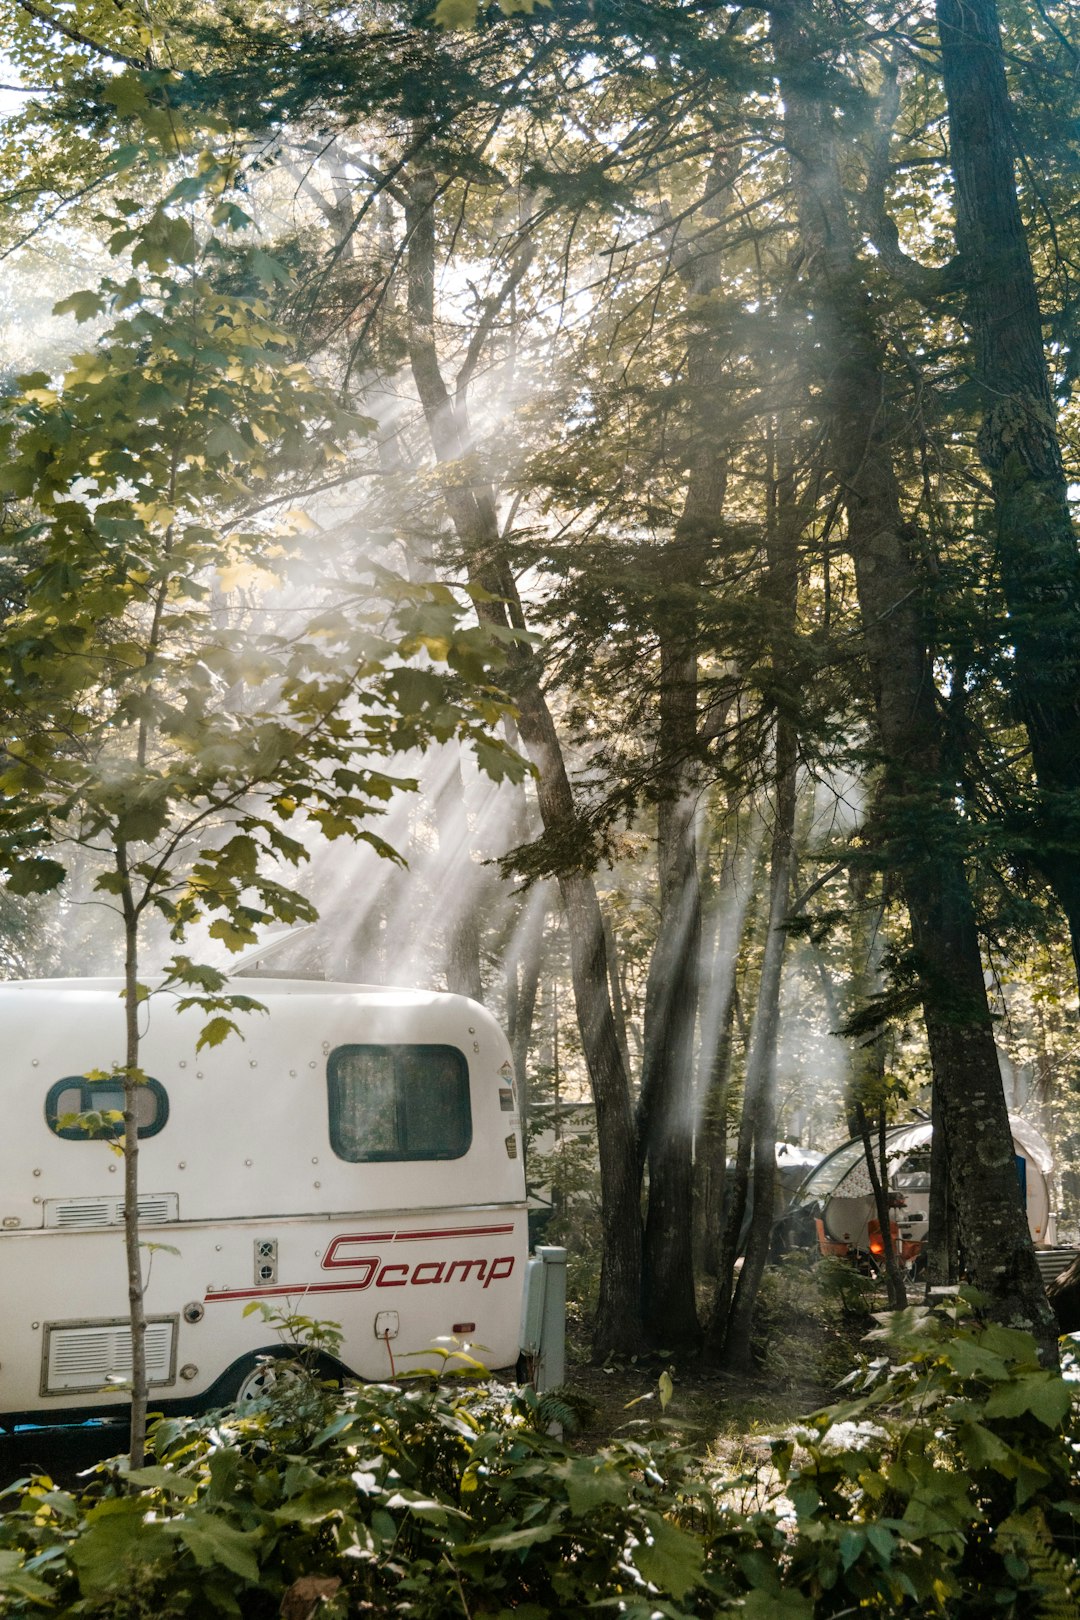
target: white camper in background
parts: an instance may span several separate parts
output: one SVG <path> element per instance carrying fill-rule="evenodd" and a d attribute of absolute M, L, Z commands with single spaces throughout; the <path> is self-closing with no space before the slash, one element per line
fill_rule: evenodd
<path fill-rule="evenodd" d="M 244 1038 L 195 1052 L 205 1016 L 195 1009 L 179 1014 L 164 994 L 145 1004 L 141 1064 L 151 1083 L 140 1090 L 140 1223 L 147 1256 L 147 1345 L 152 1410 L 190 1410 L 256 1392 L 264 1375 L 258 1357 L 281 1346 L 251 1301 L 342 1324 L 342 1367 L 363 1379 L 381 1379 L 434 1358 L 409 1359 L 452 1336 L 492 1368 L 515 1363 L 527 1237 L 520 1123 L 507 1041 L 487 1011 L 464 997 L 302 980 L 245 979 L 234 984 L 268 1008 L 239 1018 Z M 90 1083 L 85 1072 L 117 1065 L 123 1049 L 123 1009 L 115 979 L 0 983 L 0 1030 L 6 1055 L 0 1145 L 0 1425 L 110 1413 L 126 1405 L 131 1356 L 123 1239 L 123 1163 L 112 1144 L 64 1121 L 79 1112 L 119 1108 L 119 1082 Z"/>
<path fill-rule="evenodd" d="M 863 1141 L 857 1137 L 840 1145 L 812 1169 L 797 1191 L 793 1204 L 815 1210 L 818 1242 L 822 1254 L 881 1257 L 883 1247 Z M 902 1259 L 912 1265 L 922 1254 L 929 1224 L 931 1123 L 927 1119 L 887 1129 L 885 1151 L 889 1192 L 894 1200 L 894 1227 Z M 1010 1114 L 1019 1195 L 1036 1251 L 1051 1249 L 1057 1240 L 1049 1190 L 1054 1161 L 1047 1142 L 1030 1122 Z"/>

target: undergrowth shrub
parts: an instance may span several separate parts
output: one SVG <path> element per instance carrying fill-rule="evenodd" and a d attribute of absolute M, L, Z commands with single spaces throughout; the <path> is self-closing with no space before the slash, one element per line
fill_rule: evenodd
<path fill-rule="evenodd" d="M 755 1314 L 754 1355 L 765 1372 L 781 1386 L 812 1385 L 827 1389 L 839 1382 L 850 1369 L 855 1341 L 870 1325 L 874 1282 L 860 1275 L 849 1263 L 794 1249 L 764 1271 Z"/>
<path fill-rule="evenodd" d="M 1023 1333 L 979 1322 L 960 1298 L 945 1309 L 915 1309 L 883 1318 L 847 1398 L 773 1444 L 774 1498 L 760 1509 L 735 1509 L 732 1482 L 708 1479 L 688 1449 L 666 1438 L 618 1440 L 589 1456 L 547 1433 L 553 1403 L 489 1382 L 368 1386 L 297 1402 L 295 1383 L 247 1414 L 159 1422 L 154 1431 L 155 1465 L 130 1474 L 114 1463 L 78 1497 L 38 1477 L 10 1488 L 0 1523 L 0 1613 L 110 1620 L 198 1620 L 219 1615 L 249 1620 L 344 1620 L 359 1616 L 533 1620 L 610 1612 L 634 1620 L 705 1620 L 734 1613 L 748 1620 L 837 1620 L 847 1615 L 1054 1620 L 1077 1615 L 1077 1436 L 1069 1383 L 1039 1365 L 1033 1340 Z"/>
<path fill-rule="evenodd" d="M 796 1517 L 787 1580 L 815 1600 L 814 1616 L 866 1611 L 884 1616 L 947 1615 L 948 1619 L 1075 1620 L 1080 1617 L 1078 1465 L 1080 1442 L 1072 1386 L 1056 1371 L 1041 1366 L 1035 1341 L 1028 1333 L 980 1321 L 972 1309 L 982 1303 L 973 1291 L 961 1290 L 948 1304 L 881 1315 L 868 1341 L 876 1353 L 850 1377 L 851 1397 L 815 1415 L 795 1436 L 773 1447 Z"/>
<path fill-rule="evenodd" d="M 492 1385 L 414 1385 L 362 1386 L 341 1399 L 316 1434 L 291 1425 L 272 1395 L 263 1411 L 208 1419 L 159 1421 L 152 1434 L 157 1464 L 132 1473 L 108 1472 L 79 1500 L 42 1479 L 26 1482 L 0 1525 L 0 1605 L 10 1615 L 153 1616 L 187 1620 L 217 1614 L 261 1620 L 288 1611 L 288 1596 L 316 1578 L 322 1583 L 310 1610 L 322 1620 L 365 1614 L 444 1620 L 447 1615 L 500 1616 L 516 1620 L 585 1613 L 599 1604 L 638 1620 L 659 1612 L 674 1617 L 700 1612 L 682 1603 L 693 1592 L 714 1609 L 748 1587 L 737 1566 L 742 1552 L 781 1550 L 775 1526 L 727 1518 L 676 1445 L 625 1440 L 585 1457 L 545 1432 L 556 1406 L 531 1392 Z"/>

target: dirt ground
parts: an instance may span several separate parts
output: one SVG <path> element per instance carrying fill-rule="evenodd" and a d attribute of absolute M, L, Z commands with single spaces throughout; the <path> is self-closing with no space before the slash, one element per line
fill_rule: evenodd
<path fill-rule="evenodd" d="M 837 1399 L 837 1385 L 856 1363 L 863 1337 L 874 1324 L 870 1312 L 884 1307 L 884 1300 L 857 1279 L 854 1293 L 821 1283 L 821 1271 L 790 1268 L 773 1276 L 763 1306 L 758 1346 L 759 1366 L 752 1376 L 738 1376 L 711 1368 L 690 1357 L 647 1356 L 600 1366 L 590 1362 L 585 1324 L 572 1320 L 568 1340 L 566 1387 L 579 1424 L 574 1441 L 584 1449 L 596 1449 L 613 1437 L 655 1432 L 659 1428 L 734 1467 L 768 1457 L 768 1440 L 808 1414 Z M 661 1380 L 665 1372 L 672 1380 L 666 1407 L 661 1398 Z"/>

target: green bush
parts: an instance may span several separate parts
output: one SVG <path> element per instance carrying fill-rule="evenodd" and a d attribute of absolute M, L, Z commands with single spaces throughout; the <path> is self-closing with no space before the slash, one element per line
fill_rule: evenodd
<path fill-rule="evenodd" d="M 1069 1383 L 1041 1365 L 1028 1335 L 979 1322 L 960 1298 L 943 1309 L 884 1316 L 848 1399 L 816 1415 L 773 1449 L 776 1489 L 767 1508 L 740 1512 L 733 1482 L 708 1479 L 688 1451 L 667 1441 L 620 1440 L 589 1456 L 545 1432 L 554 1410 L 532 1393 L 487 1382 L 366 1386 L 343 1393 L 285 1379 L 259 1410 L 156 1424 L 156 1464 L 132 1474 L 113 1464 L 78 1498 L 40 1477 L 11 1488 L 0 1526 L 0 1612 L 12 1616 L 83 1616 L 95 1620 L 202 1620 L 219 1614 L 249 1620 L 337 1620 L 364 1615 L 430 1620 L 531 1620 L 609 1612 L 635 1620 L 739 1614 L 746 1620 L 835 1620 L 848 1615 L 1048 1620 L 1076 1613 L 1077 1438 Z"/>
<path fill-rule="evenodd" d="M 1042 1367 L 1031 1335 L 977 1319 L 978 1295 L 963 1289 L 945 1305 L 881 1315 L 869 1341 L 879 1353 L 851 1377 L 852 1399 L 818 1413 L 798 1436 L 773 1448 L 796 1515 L 787 1579 L 814 1600 L 816 1617 L 858 1611 L 886 1616 L 947 1615 L 950 1620 L 981 1620 L 990 1615 L 1026 1620 L 1080 1616 L 1077 1600 L 1078 1434 L 1072 1388 L 1059 1372 Z"/>
<path fill-rule="evenodd" d="M 6 1614 L 154 1617 L 277 1616 L 291 1593 L 317 1590 L 311 1611 L 326 1620 L 362 1613 L 439 1620 L 453 1614 L 523 1620 L 583 1613 L 601 1602 L 630 1617 L 695 1615 L 680 1604 L 695 1589 L 710 1594 L 710 1606 L 742 1589 L 735 1555 L 779 1543 L 770 1524 L 762 1544 L 753 1525 L 727 1520 L 676 1449 L 624 1441 L 585 1457 L 543 1432 L 551 1414 L 533 1393 L 492 1385 L 365 1386 L 329 1403 L 322 1426 L 311 1433 L 311 1403 L 298 1403 L 295 1381 L 249 1416 L 158 1422 L 153 1435 L 157 1464 L 132 1474 L 109 1473 L 80 1500 L 40 1479 L 24 1484 L 0 1531 L 0 1601 Z M 722 1542 L 731 1557 L 714 1568 L 708 1552 Z"/>

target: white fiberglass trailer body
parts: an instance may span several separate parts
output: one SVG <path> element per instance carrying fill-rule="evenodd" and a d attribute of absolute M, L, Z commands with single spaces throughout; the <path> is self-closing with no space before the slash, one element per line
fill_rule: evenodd
<path fill-rule="evenodd" d="M 470 1353 L 492 1367 L 515 1363 L 527 1236 L 520 1124 L 507 1042 L 491 1016 L 476 1003 L 453 995 L 261 977 L 234 983 L 268 1010 L 240 1017 L 244 1039 L 195 1052 L 206 1015 L 155 995 L 143 1008 L 141 1066 L 152 1082 L 140 1090 L 140 1226 L 147 1257 L 147 1343 L 152 1409 L 187 1409 L 232 1398 L 276 1340 L 251 1301 L 342 1324 L 341 1362 L 351 1374 L 381 1380 L 448 1335 L 471 1343 Z M 5 1057 L 0 1165 L 0 1421 L 42 1421 L 124 1407 L 131 1360 L 122 1218 L 123 1163 L 113 1144 L 69 1123 L 74 1113 L 119 1107 L 117 1082 L 90 1084 L 84 1074 L 116 1067 L 124 1044 L 119 981 L 70 980 L 0 983 L 0 1021 Z"/>

